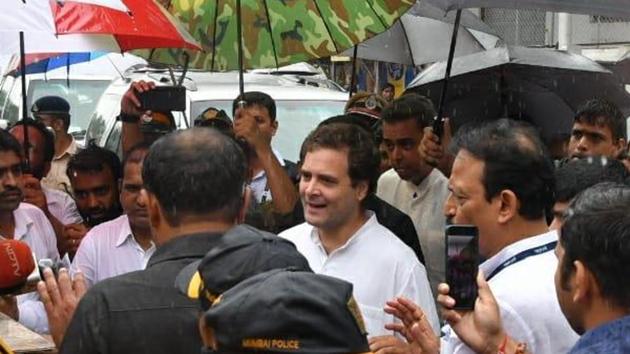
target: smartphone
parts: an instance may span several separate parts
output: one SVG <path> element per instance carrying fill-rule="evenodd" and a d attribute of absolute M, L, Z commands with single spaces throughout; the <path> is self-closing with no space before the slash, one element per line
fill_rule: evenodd
<path fill-rule="evenodd" d="M 476 227 L 471 225 L 450 225 L 446 227 L 445 235 L 446 239 L 446 281 L 450 289 L 449 294 L 455 301 L 455 309 L 472 310 L 477 297 L 477 277 L 479 262 L 478 231 Z"/>
<path fill-rule="evenodd" d="M 178 111 L 186 111 L 186 88 L 182 86 L 157 86 L 153 89 L 138 94 L 141 103 L 142 109 L 161 112 Z"/>

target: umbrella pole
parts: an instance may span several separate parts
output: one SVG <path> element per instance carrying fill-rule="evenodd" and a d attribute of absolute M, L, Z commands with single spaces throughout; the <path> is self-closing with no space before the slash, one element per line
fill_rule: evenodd
<path fill-rule="evenodd" d="M 456 15 L 452 36 L 447 63 L 444 80 L 441 92 L 437 115 L 435 118 L 433 125 L 433 132 L 439 139 L 442 135 L 443 131 L 443 113 L 448 85 L 448 82 L 450 78 L 451 69 L 455 51 L 462 10 L 458 9 Z"/>
<path fill-rule="evenodd" d="M 243 98 L 244 90 L 243 65 L 243 59 L 242 36 L 242 26 L 241 21 L 242 23 L 241 12 L 241 0 L 236 0 L 237 24 L 238 49 L 238 54 L 239 76 L 239 97 Z"/>
<path fill-rule="evenodd" d="M 28 131 L 26 124 L 26 120 L 28 116 L 27 109 L 26 81 L 26 66 L 25 53 L 24 34 L 21 30 L 19 33 L 20 56 L 21 76 L 21 83 L 22 105 L 22 120 L 24 124 L 23 128 L 24 158 L 24 169 L 26 173 L 30 172 L 30 166 L 28 146 L 29 146 Z"/>
<path fill-rule="evenodd" d="M 356 66 L 358 51 L 358 45 L 355 45 L 353 51 L 352 67 L 351 72 L 351 81 L 349 91 L 349 98 L 351 98 L 354 92 L 355 87 L 356 83 Z"/>

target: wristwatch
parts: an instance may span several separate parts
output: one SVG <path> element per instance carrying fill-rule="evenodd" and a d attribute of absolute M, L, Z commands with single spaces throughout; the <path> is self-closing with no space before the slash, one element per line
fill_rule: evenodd
<path fill-rule="evenodd" d="M 135 123 L 139 121 L 140 117 L 135 115 L 127 114 L 123 112 L 121 112 L 117 117 L 116 119 L 119 121 L 127 123 Z"/>

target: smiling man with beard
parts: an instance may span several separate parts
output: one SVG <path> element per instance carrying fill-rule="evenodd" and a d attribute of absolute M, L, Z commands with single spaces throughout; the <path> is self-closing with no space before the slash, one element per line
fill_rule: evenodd
<path fill-rule="evenodd" d="M 150 145 L 143 143 L 132 148 L 129 152 L 123 164 L 123 177 L 120 190 L 120 199 L 124 213 L 124 215 L 96 226 L 90 230 L 82 241 L 71 266 L 73 272 L 82 271 L 89 287 L 100 281 L 114 276 L 145 268 L 149 259 L 155 250 L 155 246 L 151 239 L 151 234 L 145 200 L 139 195 L 143 185 L 141 172 L 144 158 L 148 152 Z"/>
<path fill-rule="evenodd" d="M 57 263 L 59 257 L 54 230 L 43 212 L 32 204 L 22 203 L 23 195 L 21 190 L 22 184 L 22 148 L 18 141 L 9 133 L 0 128 L 0 238 L 13 239 L 27 243 L 37 259 L 48 258 Z M 0 297 L 0 311 L 12 317 L 34 331 L 42 333 L 47 331 L 48 327 L 43 305 L 38 300 L 37 293 L 29 293 L 16 297 Z"/>

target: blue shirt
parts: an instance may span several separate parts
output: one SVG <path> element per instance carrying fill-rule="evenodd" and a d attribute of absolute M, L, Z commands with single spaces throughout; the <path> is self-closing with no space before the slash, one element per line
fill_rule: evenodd
<path fill-rule="evenodd" d="M 587 332 L 583 335 L 572 349 L 569 354 L 596 354 L 600 353 L 613 354 L 619 354 L 630 353 L 630 316 L 626 316 L 619 319 L 606 323 Z"/>

